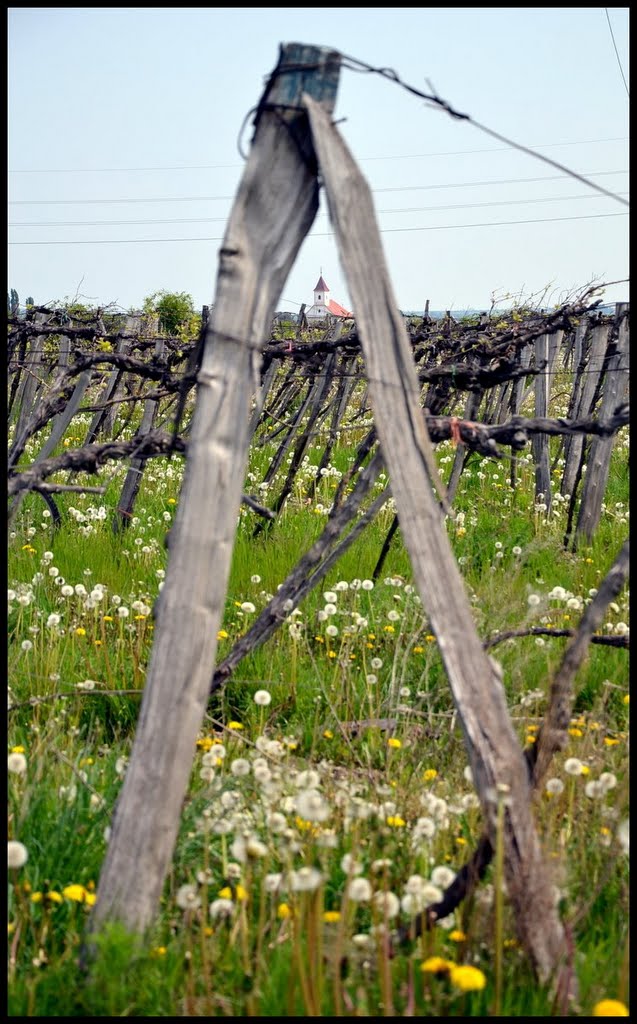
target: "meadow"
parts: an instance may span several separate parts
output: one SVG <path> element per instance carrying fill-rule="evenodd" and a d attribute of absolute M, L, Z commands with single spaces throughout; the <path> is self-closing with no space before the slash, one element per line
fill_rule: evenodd
<path fill-rule="evenodd" d="M 113 460 L 97 473 L 105 494 L 56 494 L 63 521 L 57 529 L 42 497 L 29 493 L 10 528 L 8 559 L 8 1013 L 14 1016 L 564 1016 L 549 987 L 537 983 L 519 943 L 497 857 L 472 898 L 421 936 L 398 942 L 398 930 L 441 896 L 482 835 L 482 817 L 445 673 L 398 533 L 378 579 L 372 575 L 395 511 L 391 499 L 325 578 L 266 643 L 246 657 L 210 702 L 197 742 L 174 857 L 156 922 L 144 942 L 114 925 L 99 935 L 100 955 L 87 975 L 80 954 L 109 835 L 111 816 L 129 760 L 156 623 L 152 612 L 170 561 L 165 539 L 179 501 L 184 458 L 176 454 L 148 461 L 128 529 L 115 534 L 111 524 L 127 467 Z M 555 899 L 573 942 L 578 995 L 566 1015 L 629 1015 L 628 921 L 628 650 L 593 643 L 578 678 L 568 742 L 534 802 L 534 816 L 554 881 Z M 531 449 L 517 453 L 517 486 L 511 487 L 508 461 L 474 456 L 461 476 L 452 518 L 445 521 L 483 641 L 513 630 L 574 628 L 628 535 L 628 428 L 622 428 L 616 441 L 600 524 L 590 544 L 564 549 L 566 503 L 557 492 L 550 511 L 535 496 Z M 327 467 L 317 472 L 324 445 L 319 436 L 308 450 L 278 521 L 254 537 L 255 513 L 242 505 L 217 658 L 223 659 L 325 525 L 336 488 L 372 420 L 358 418 L 341 434 Z M 523 747 L 533 744 L 568 639 L 531 633 L 495 642 L 489 651 L 501 664 L 510 713 Z M 276 445 L 252 445 L 245 489 L 267 505 L 285 477 L 291 455 L 269 483 L 262 482 Z M 605 636 L 628 635 L 628 588 L 608 607 Z M 58 450 L 81 442 L 92 414 L 76 414 Z M 441 475 L 449 477 L 455 444 L 449 440 L 435 446 Z M 561 474 L 560 440 L 551 438 L 552 472 Z M 24 459 L 33 460 L 41 440 L 30 441 Z M 565 414 L 565 397 L 554 401 L 552 415 Z M 381 473 L 373 497 L 388 483 Z"/>

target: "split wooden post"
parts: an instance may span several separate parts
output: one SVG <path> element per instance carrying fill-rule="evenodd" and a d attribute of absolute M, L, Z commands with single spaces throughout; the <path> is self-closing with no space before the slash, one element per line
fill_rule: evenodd
<path fill-rule="evenodd" d="M 251 397 L 258 388 L 262 345 L 289 272 L 318 209 L 318 185 L 312 143 L 300 96 L 309 92 L 329 115 L 334 107 L 340 68 L 340 54 L 325 48 L 290 44 L 281 48 L 279 62 L 266 87 L 257 115 L 254 139 L 220 251 L 214 310 L 206 332 L 181 498 L 171 533 L 171 547 L 153 647 L 132 755 L 112 821 L 112 830 L 91 919 L 92 932 L 116 919 L 133 931 L 144 932 L 155 916 L 179 827 L 181 809 L 193 763 L 197 733 L 203 720 L 222 617 L 248 455 Z"/>
<path fill-rule="evenodd" d="M 310 96 L 303 99 L 308 110 L 314 141 L 344 271 L 348 281 L 364 356 L 378 435 L 419 593 L 436 635 L 465 738 L 470 763 L 492 842 L 496 842 L 496 809 L 500 800 L 506 803 L 504 832 L 506 881 L 521 939 L 541 980 L 569 978 L 564 968 L 565 935 L 554 901 L 552 884 L 532 818 L 529 770 L 508 713 L 504 688 L 479 639 L 465 587 L 444 527 L 441 511 L 434 494 L 431 474 L 432 448 L 420 403 L 417 375 L 403 319 L 398 309 L 387 272 L 370 189 L 329 117 Z"/>
<path fill-rule="evenodd" d="M 595 437 L 591 442 L 586 458 L 587 466 L 575 535 L 575 544 L 582 539 L 590 543 L 600 521 L 601 511 L 610 469 L 610 461 L 616 438 L 615 434 L 606 437 Z M 618 304 L 617 321 L 610 335 L 599 416 L 601 420 L 609 419 L 623 400 L 628 389 L 629 365 L 628 304 Z"/>

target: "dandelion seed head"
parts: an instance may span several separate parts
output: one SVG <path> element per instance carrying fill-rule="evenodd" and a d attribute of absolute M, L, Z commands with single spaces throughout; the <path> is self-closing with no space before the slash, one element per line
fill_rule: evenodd
<path fill-rule="evenodd" d="M 8 840 L 8 868 L 13 868 L 17 869 L 22 867 L 28 861 L 28 850 L 21 842 L 14 840 Z"/>

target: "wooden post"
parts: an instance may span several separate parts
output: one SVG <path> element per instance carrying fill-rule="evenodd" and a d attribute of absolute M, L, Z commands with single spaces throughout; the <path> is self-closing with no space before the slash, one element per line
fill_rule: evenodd
<path fill-rule="evenodd" d="M 93 443 L 97 436 L 102 426 L 112 431 L 115 422 L 117 406 L 115 402 L 123 374 L 121 370 L 114 368 L 110 373 L 99 399 L 102 408 L 95 412 L 84 441 L 84 445 Z M 138 316 L 128 316 L 117 340 L 115 352 L 119 354 L 124 354 L 128 351 L 129 341 L 124 335 L 134 332 L 138 328 L 139 320 Z"/>
<path fill-rule="evenodd" d="M 495 808 L 499 786 L 506 789 L 504 840 L 506 880 L 519 934 L 539 976 L 546 981 L 557 969 L 563 977 L 562 961 L 566 951 L 565 935 L 554 903 L 552 886 L 532 817 L 530 781 L 525 759 L 508 713 L 504 688 L 480 642 L 465 588 L 447 536 L 432 486 L 432 448 L 419 399 L 418 380 L 406 330 L 391 288 L 375 216 L 370 189 L 328 116 L 310 96 L 303 97 L 307 107 L 330 213 L 355 310 L 380 444 L 391 478 L 391 486 L 419 593 L 436 635 L 466 741 L 470 764 L 491 839 L 495 844 Z"/>
<path fill-rule="evenodd" d="M 607 324 L 598 324 L 592 329 L 588 338 L 588 347 L 576 369 L 576 377 L 574 385 L 579 394 L 579 400 L 571 415 L 576 419 L 585 418 L 592 413 L 595 394 L 597 390 L 605 356 L 609 329 Z M 561 491 L 562 495 L 570 494 L 573 504 L 575 499 L 576 482 L 579 476 L 579 469 L 585 442 L 585 435 L 577 434 L 570 438 L 565 450 L 565 464 L 562 478 Z"/>
<path fill-rule="evenodd" d="M 112 524 L 113 532 L 117 533 L 128 527 L 136 498 L 140 487 L 145 464 L 145 460 L 137 458 L 132 458 L 123 486 Z M 144 409 L 138 435 L 140 439 L 147 435 L 152 429 L 158 406 L 158 401 L 148 397 L 144 404 Z M 163 337 L 158 337 L 155 344 L 154 353 L 155 359 L 159 359 L 164 355 L 165 341 Z"/>
<path fill-rule="evenodd" d="M 51 431 L 49 436 L 38 454 L 36 461 L 44 460 L 49 457 L 61 440 L 78 409 L 90 382 L 94 370 L 90 368 L 80 374 L 70 399 L 61 412 L 54 418 Z M 67 326 L 73 326 L 71 321 Z M 100 329 L 104 330 L 103 323 Z"/>
<path fill-rule="evenodd" d="M 587 466 L 575 535 L 575 543 L 582 539 L 590 543 L 601 518 L 601 509 L 609 474 L 611 457 L 616 438 L 614 434 L 608 437 L 593 437 L 587 456 Z M 628 388 L 629 362 L 628 304 L 618 304 L 619 309 L 615 326 L 610 336 L 599 417 L 602 421 L 608 419 L 623 400 Z"/>
<path fill-rule="evenodd" d="M 535 339 L 535 360 L 536 368 L 544 366 L 534 379 L 535 397 L 535 418 L 548 418 L 548 401 L 550 393 L 550 375 L 548 354 L 549 350 L 549 338 L 546 333 Z M 548 440 L 548 436 L 541 434 L 535 434 L 532 439 L 532 448 L 535 464 L 535 501 L 542 500 L 546 506 L 547 512 L 550 512 L 552 502 Z"/>
<path fill-rule="evenodd" d="M 143 932 L 154 918 L 172 855 L 215 660 L 248 455 L 250 399 L 258 387 L 262 344 L 287 277 L 318 210 L 318 181 L 307 117 L 301 108 L 302 93 L 310 93 L 329 116 L 334 108 L 341 55 L 326 48 L 289 44 L 281 48 L 279 62 L 268 83 L 257 112 L 255 136 L 219 254 L 219 264 L 214 308 L 206 332 L 181 498 L 173 526 L 167 572 L 133 751 L 112 822 L 112 831 L 91 918 L 92 931 L 115 919 L 134 931 Z"/>

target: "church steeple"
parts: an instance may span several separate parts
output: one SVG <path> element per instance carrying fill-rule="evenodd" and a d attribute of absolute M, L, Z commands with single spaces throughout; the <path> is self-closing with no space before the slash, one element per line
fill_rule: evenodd
<path fill-rule="evenodd" d="M 322 273 L 314 289 L 314 304 L 318 306 L 328 306 L 327 293 L 329 292 L 329 288 L 325 282 Z"/>

